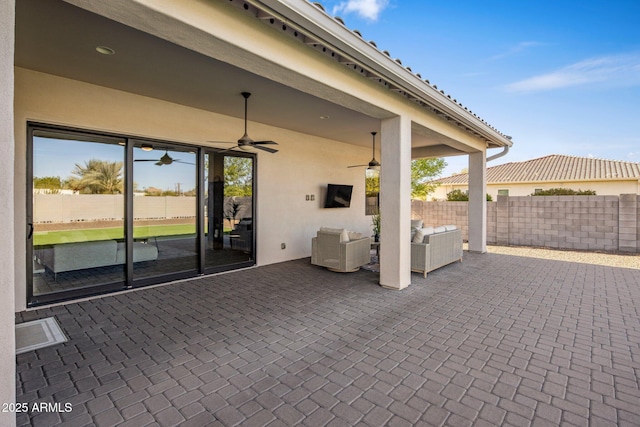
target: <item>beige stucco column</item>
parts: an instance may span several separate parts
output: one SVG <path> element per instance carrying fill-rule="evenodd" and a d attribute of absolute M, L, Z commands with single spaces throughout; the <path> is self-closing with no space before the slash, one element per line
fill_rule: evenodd
<path fill-rule="evenodd" d="M 411 244 L 410 230 L 411 206 L 410 172 L 411 160 L 411 120 L 401 116 L 382 121 L 381 132 L 381 158 L 380 193 L 381 231 L 380 260 L 380 284 L 384 287 L 394 289 L 403 289 L 411 284 L 410 257 Z"/>
<path fill-rule="evenodd" d="M 15 328 L 14 305 L 15 292 L 14 287 L 14 157 L 14 68 L 15 0 L 0 1 L 0 201 L 0 239 L 0 272 L 0 340 L 0 403 L 15 403 Z M 0 426 L 15 426 L 15 413 L 0 411 Z"/>
<path fill-rule="evenodd" d="M 468 238 L 469 251 L 482 253 L 486 252 L 486 242 L 487 224 L 486 191 L 486 153 L 484 151 L 469 154 L 469 202 L 468 223 L 469 225 Z"/>

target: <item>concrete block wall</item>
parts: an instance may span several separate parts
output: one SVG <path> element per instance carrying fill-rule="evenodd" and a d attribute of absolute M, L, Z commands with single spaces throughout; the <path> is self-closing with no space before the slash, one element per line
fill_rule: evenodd
<path fill-rule="evenodd" d="M 638 252 L 638 198 L 636 194 L 624 194 L 620 196 L 619 205 L 619 250 L 625 252 Z"/>
<path fill-rule="evenodd" d="M 535 197 L 524 196 L 509 198 L 508 207 L 509 245 L 534 246 L 569 249 L 615 251 L 619 250 L 618 243 L 619 237 L 618 200 L 618 196 L 553 196 Z"/>
<path fill-rule="evenodd" d="M 416 200 L 412 200 L 412 218 L 417 219 L 423 219 L 423 227 L 447 225 L 451 224 L 455 225 L 462 230 L 463 239 L 467 241 L 468 231 L 468 202 L 443 202 L 441 201 L 427 202 Z"/>
<path fill-rule="evenodd" d="M 487 202 L 487 244 L 544 247 L 580 250 L 640 253 L 640 223 L 640 198 L 635 194 L 624 194 L 619 196 L 542 196 L 538 197 L 524 196 L 517 197 L 499 196 L 497 202 Z M 463 239 L 468 239 L 468 208 L 466 202 L 431 202 L 413 201 L 412 208 L 413 218 L 422 218 L 426 226 L 448 224 L 457 224 L 463 231 Z"/>

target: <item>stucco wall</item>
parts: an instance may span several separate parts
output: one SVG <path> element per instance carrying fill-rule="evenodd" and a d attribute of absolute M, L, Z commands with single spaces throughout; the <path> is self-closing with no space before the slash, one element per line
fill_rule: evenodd
<path fill-rule="evenodd" d="M 605 251 L 640 252 L 640 247 L 637 243 L 640 238 L 640 198 L 635 194 L 624 194 L 619 196 L 564 196 L 514 197 L 500 196 L 496 202 L 487 202 L 487 242 L 492 244 L 543 247 L 580 250 Z M 431 202 L 413 201 L 412 218 L 423 218 L 425 226 L 456 224 L 462 229 L 464 240 L 468 235 L 468 228 L 465 219 L 467 212 L 467 202 Z"/>
<path fill-rule="evenodd" d="M 258 264 L 262 265 L 310 256 L 312 238 L 320 226 L 343 227 L 370 234 L 370 217 L 365 216 L 364 169 L 346 167 L 361 163 L 370 157 L 369 149 L 250 122 L 250 133 L 255 138 L 267 138 L 278 142 L 280 151 L 275 154 L 258 152 L 257 207 L 258 217 L 256 225 L 258 244 L 256 255 Z M 25 188 L 26 172 L 26 121 L 34 121 L 200 145 L 205 145 L 207 140 L 236 140 L 241 134 L 243 127 L 242 120 L 145 97 L 19 68 L 16 69 L 15 131 L 16 135 L 15 174 L 15 188 Z M 354 186 L 352 204 L 349 209 L 322 209 L 324 190 L 327 183 L 350 184 Z M 16 195 L 15 245 L 17 253 L 25 253 L 25 193 L 19 191 Z M 16 280 L 16 295 L 25 295 L 26 272 L 23 261 L 15 264 Z M 20 297 L 16 302 L 16 310 L 25 309 L 25 303 Z M 315 201 L 307 201 L 305 195 L 315 195 Z M 286 249 L 281 250 L 281 243 L 286 243 Z"/>
<path fill-rule="evenodd" d="M 0 305 L 0 403 L 15 403 L 15 318 L 13 313 L 14 303 L 14 277 L 15 253 L 13 245 L 5 243 L 14 241 L 14 207 L 12 202 L 14 198 L 14 167 L 13 163 L 14 155 L 14 130 L 13 125 L 14 103 L 14 71 L 13 67 L 14 49 L 14 24 L 15 4 L 14 0 L 0 1 L 0 201 L 0 242 L 4 242 L 0 247 Z M 0 411 L 0 426 L 15 426 L 15 413 Z"/>

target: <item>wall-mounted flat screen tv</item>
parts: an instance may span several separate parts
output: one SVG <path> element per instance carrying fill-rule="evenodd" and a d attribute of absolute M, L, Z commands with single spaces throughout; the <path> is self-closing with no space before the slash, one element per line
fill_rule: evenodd
<path fill-rule="evenodd" d="M 327 195 L 325 201 L 325 208 L 346 208 L 350 207 L 350 203 L 352 194 L 353 187 L 352 185 L 348 185 L 328 184 Z"/>

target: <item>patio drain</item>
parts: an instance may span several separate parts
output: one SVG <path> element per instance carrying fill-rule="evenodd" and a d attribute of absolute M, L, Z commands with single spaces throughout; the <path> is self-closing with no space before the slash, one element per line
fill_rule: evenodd
<path fill-rule="evenodd" d="M 15 325 L 16 345 L 16 354 L 21 354 L 26 352 L 43 348 L 66 342 L 67 338 L 54 317 L 40 319 Z"/>

